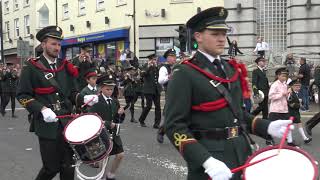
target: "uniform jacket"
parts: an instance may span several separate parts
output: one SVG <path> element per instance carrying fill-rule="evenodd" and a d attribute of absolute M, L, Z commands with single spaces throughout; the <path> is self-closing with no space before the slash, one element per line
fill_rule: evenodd
<path fill-rule="evenodd" d="M 210 79 L 194 69 L 185 64 L 175 65 L 173 72 L 166 94 L 165 121 L 166 133 L 171 142 L 184 158 L 188 166 L 188 180 L 208 180 L 208 175 L 204 173 L 203 163 L 211 156 L 223 161 L 230 168 L 234 168 L 244 163 L 247 157 L 252 153 L 248 143 L 242 135 L 237 138 L 227 140 L 195 139 L 193 131 L 204 131 L 216 128 L 222 128 L 236 126 L 240 121 L 236 122 L 232 112 L 228 106 L 222 109 L 216 111 L 208 112 L 196 111 L 192 110 L 192 106 L 207 102 L 214 101 L 221 98 L 220 93 L 209 83 Z M 267 127 L 270 121 L 255 118 L 242 110 L 243 101 L 242 100 L 242 94 L 239 79 L 230 85 L 230 92 L 235 106 L 239 108 L 245 124 L 247 124 L 248 131 L 263 137 L 267 137 Z M 218 72 L 207 58 L 198 51 L 191 62 L 195 64 L 199 67 L 213 74 L 217 74 Z M 225 60 L 221 60 L 226 72 L 227 77 L 231 77 L 235 71 Z"/>
<path fill-rule="evenodd" d="M 261 71 L 258 67 L 257 69 L 253 70 L 252 75 L 252 84 L 253 90 L 256 86 L 257 89 L 262 91 L 266 97 L 268 94 L 269 88 L 269 84 L 268 79 L 265 72 Z"/>
<path fill-rule="evenodd" d="M 2 79 L 2 92 L 5 93 L 14 93 L 15 95 L 16 91 L 16 87 L 18 82 L 18 78 L 17 73 L 13 72 L 4 72 L 1 79 Z"/>
<path fill-rule="evenodd" d="M 105 123 L 105 127 L 111 134 L 114 130 L 115 132 L 115 129 L 111 129 L 111 124 L 112 122 L 117 123 L 121 123 L 123 122 L 125 118 L 125 114 L 120 115 L 119 116 L 118 111 L 120 107 L 120 104 L 118 100 L 114 98 L 112 98 L 112 103 L 110 108 L 110 106 L 106 101 L 103 96 L 104 95 L 99 95 L 99 102 L 92 106 L 89 110 L 89 112 L 96 113 L 99 115 L 104 122 Z M 121 141 L 120 136 L 114 136 L 113 141 L 117 143 L 121 143 Z"/>
<path fill-rule="evenodd" d="M 94 63 L 89 63 L 88 61 L 82 62 L 80 62 L 79 57 L 79 56 L 76 57 L 72 59 L 72 63 L 77 67 L 78 67 L 79 73 L 79 75 L 77 79 L 76 78 L 77 84 L 79 91 L 83 89 L 87 84 L 85 77 L 84 77 L 88 70 L 95 67 Z"/>
<path fill-rule="evenodd" d="M 300 108 L 300 103 L 299 98 L 297 94 L 298 93 L 292 92 L 290 96 L 289 95 L 288 103 L 288 107 L 290 116 L 294 116 L 295 118 L 295 120 L 300 120 L 301 118 L 299 110 Z"/>
<path fill-rule="evenodd" d="M 135 88 L 136 86 L 134 81 L 133 81 L 129 78 L 128 78 L 123 81 L 124 91 L 124 96 L 131 96 L 131 97 L 135 96 Z"/>
<path fill-rule="evenodd" d="M 146 64 L 144 67 L 143 75 L 142 73 L 143 79 L 143 93 L 145 94 L 160 95 L 162 89 L 160 84 L 158 83 L 159 69 L 158 67 L 153 67 L 155 66 L 149 67 Z"/>
<path fill-rule="evenodd" d="M 78 104 L 83 103 L 83 96 L 79 95 L 78 91 L 77 91 L 73 80 L 74 78 L 71 74 L 67 69 L 67 65 L 60 71 L 55 73 L 55 77 L 56 81 L 59 85 L 63 95 L 61 95 L 54 87 L 52 93 L 36 93 L 36 90 L 53 87 L 50 82 L 46 79 L 43 71 L 32 64 L 30 59 L 24 65 L 21 73 L 20 80 L 17 90 L 17 99 L 29 112 L 33 116 L 31 125 L 35 132 L 39 137 L 51 139 L 55 139 L 57 136 L 59 123 L 65 124 L 69 119 L 61 119 L 55 123 L 46 123 L 43 119 L 42 115 L 41 110 L 44 106 L 52 108 L 52 104 L 56 104 L 58 101 L 62 102 L 60 111 L 54 111 L 58 115 L 70 114 L 72 110 L 73 104 Z M 37 60 L 42 62 L 46 69 L 51 69 L 47 61 L 42 54 Z M 63 62 L 61 59 L 57 59 L 57 68 L 61 66 Z"/>

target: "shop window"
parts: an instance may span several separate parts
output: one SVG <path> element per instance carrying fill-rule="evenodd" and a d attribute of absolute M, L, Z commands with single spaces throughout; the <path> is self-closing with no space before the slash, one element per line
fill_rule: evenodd
<path fill-rule="evenodd" d="M 107 43 L 106 46 L 106 54 L 107 52 L 106 59 L 108 61 L 110 61 L 115 63 L 116 57 L 116 43 L 114 42 L 109 42 L 111 43 Z"/>
<path fill-rule="evenodd" d="M 80 48 L 78 47 L 72 47 L 72 58 L 73 58 L 79 55 L 80 53 Z"/>
<path fill-rule="evenodd" d="M 73 58 L 72 49 L 73 48 L 66 48 L 66 53 L 65 57 L 67 60 L 71 60 Z"/>

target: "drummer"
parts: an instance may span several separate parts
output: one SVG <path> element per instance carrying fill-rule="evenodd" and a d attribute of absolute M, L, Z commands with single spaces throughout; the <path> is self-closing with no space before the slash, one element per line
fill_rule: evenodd
<path fill-rule="evenodd" d="M 113 161 L 109 172 L 105 171 L 106 173 L 105 175 L 107 180 L 114 180 L 116 172 L 124 156 L 124 152 L 122 142 L 119 134 L 117 134 L 117 126 L 119 129 L 119 124 L 122 123 L 125 118 L 124 109 L 120 105 L 118 99 L 112 98 L 112 94 L 114 90 L 115 84 L 113 75 L 107 75 L 98 79 L 97 83 L 100 85 L 101 93 L 98 97 L 99 97 L 99 102 L 90 108 L 88 112 L 93 112 L 98 114 L 102 118 L 105 123 L 106 129 L 112 134 L 113 146 L 112 150 L 110 155 L 116 155 Z"/>
<path fill-rule="evenodd" d="M 60 172 L 60 180 L 69 180 L 74 179 L 73 156 L 73 151 L 64 139 L 62 132 L 65 124 L 67 124 L 69 119 L 56 119 L 57 115 L 70 114 L 73 105 L 78 104 L 87 103 L 92 106 L 98 99 L 97 95 L 88 95 L 84 96 L 78 93 L 72 82 L 74 78 L 78 75 L 77 69 L 70 63 L 64 60 L 58 58 L 61 48 L 61 41 L 63 37 L 61 28 L 57 26 L 49 26 L 42 29 L 36 34 L 36 38 L 40 41 L 43 52 L 40 56 L 35 59 L 29 59 L 25 64 L 22 70 L 19 84 L 17 90 L 17 98 L 21 105 L 29 111 L 30 131 L 34 132 L 38 137 L 43 166 L 35 180 L 51 180 Z M 95 100 L 89 102 L 93 98 Z"/>
<path fill-rule="evenodd" d="M 174 67 L 172 71 L 173 74 L 167 89 L 166 94 L 165 122 L 166 134 L 174 146 L 180 153 L 187 162 L 188 170 L 188 180 L 207 180 L 210 178 L 213 180 L 241 180 L 241 174 L 237 173 L 233 175 L 230 170 L 244 164 L 247 158 L 251 153 L 250 145 L 248 141 L 249 137 L 247 133 L 252 133 L 265 138 L 269 134 L 280 138 L 284 133 L 280 130 L 292 122 L 288 120 L 275 121 L 271 122 L 267 120 L 252 116 L 243 110 L 243 95 L 248 92 L 248 87 L 245 76 L 235 61 L 223 59 L 220 55 L 224 52 L 228 27 L 225 22 L 228 14 L 227 10 L 222 7 L 213 7 L 198 13 L 189 20 L 186 25 L 191 31 L 198 45 L 198 49 L 193 58 Z"/>

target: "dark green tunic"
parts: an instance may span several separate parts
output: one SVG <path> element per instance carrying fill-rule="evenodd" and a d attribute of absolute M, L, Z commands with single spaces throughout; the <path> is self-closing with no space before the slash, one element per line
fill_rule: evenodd
<path fill-rule="evenodd" d="M 31 127 L 39 137 L 50 139 L 56 139 L 58 131 L 58 127 L 59 123 L 63 124 L 67 123 L 68 119 L 61 119 L 57 122 L 53 123 L 48 123 L 44 121 L 41 113 L 41 109 L 45 106 L 50 108 L 52 104 L 57 104 L 57 101 L 63 102 L 61 105 L 62 110 L 54 112 L 58 115 L 70 114 L 72 111 L 73 104 L 83 104 L 83 96 L 78 93 L 73 80 L 74 78 L 67 70 L 67 68 L 65 68 L 55 74 L 56 81 L 59 85 L 63 95 L 55 90 L 54 92 L 41 94 L 35 92 L 36 88 L 47 88 L 52 86 L 47 79 L 46 79 L 42 70 L 36 67 L 28 60 L 23 67 L 20 78 L 20 82 L 17 88 L 17 98 L 20 103 L 27 109 L 32 116 Z M 46 69 L 51 69 L 47 61 L 42 54 L 37 60 L 42 62 Z M 57 68 L 61 66 L 62 63 L 62 59 L 57 59 Z"/>
<path fill-rule="evenodd" d="M 208 78 L 194 69 L 184 64 L 175 66 L 173 70 L 173 75 L 166 92 L 167 98 L 165 110 L 165 124 L 166 134 L 173 144 L 179 151 L 186 161 L 188 166 L 188 180 L 208 180 L 208 175 L 204 173 L 203 163 L 211 156 L 225 162 L 227 166 L 231 169 L 243 164 L 247 158 L 251 153 L 251 148 L 243 135 L 229 140 L 195 139 L 192 131 L 199 130 L 209 130 L 215 128 L 222 128 L 236 126 L 235 119 L 232 112 L 228 106 L 220 110 L 209 112 L 193 111 L 191 107 L 202 103 L 209 102 L 222 98 L 218 91 L 209 82 Z M 257 119 L 242 110 L 243 101 L 239 79 L 230 85 L 231 87 L 230 91 L 233 102 L 240 111 L 247 125 L 249 132 L 258 132 L 258 135 L 266 137 L 267 133 L 267 127 L 270 121 Z M 209 71 L 213 74 L 217 74 L 216 70 L 207 58 L 202 54 L 197 52 L 192 62 L 201 68 Z M 231 77 L 235 71 L 225 60 L 221 60 L 226 72 L 227 77 Z M 255 122 L 254 129 L 251 129 L 253 121 Z M 239 179 L 239 175 L 238 177 L 234 179 Z"/>

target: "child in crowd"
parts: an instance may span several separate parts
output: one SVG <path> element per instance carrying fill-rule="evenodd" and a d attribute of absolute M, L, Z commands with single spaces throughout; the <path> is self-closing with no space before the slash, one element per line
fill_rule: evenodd
<path fill-rule="evenodd" d="M 276 78 L 275 82 L 271 85 L 269 93 L 270 108 L 269 115 L 269 120 L 273 121 L 278 120 L 285 120 L 289 119 L 289 115 L 288 106 L 287 100 L 289 95 L 288 88 L 286 82 L 288 78 L 288 70 L 285 68 L 280 68 L 276 70 L 275 75 L 276 73 Z M 289 131 L 287 139 L 287 144 L 290 146 L 296 146 L 293 141 L 292 139 L 292 135 L 291 131 Z M 267 141 L 267 145 L 274 144 L 273 139 L 270 137 L 267 139 L 272 142 Z"/>
<path fill-rule="evenodd" d="M 299 110 L 300 108 L 301 99 L 298 98 L 298 92 L 299 92 L 301 87 L 301 83 L 297 80 L 293 80 L 289 85 L 292 87 L 289 90 L 288 106 L 289 110 L 289 115 L 294 117 L 294 123 L 297 124 L 298 124 L 298 128 L 299 132 L 303 139 L 305 144 L 307 144 L 311 142 L 312 141 L 312 137 L 308 138 L 305 134 L 302 123 L 301 122 L 301 118 Z"/>

